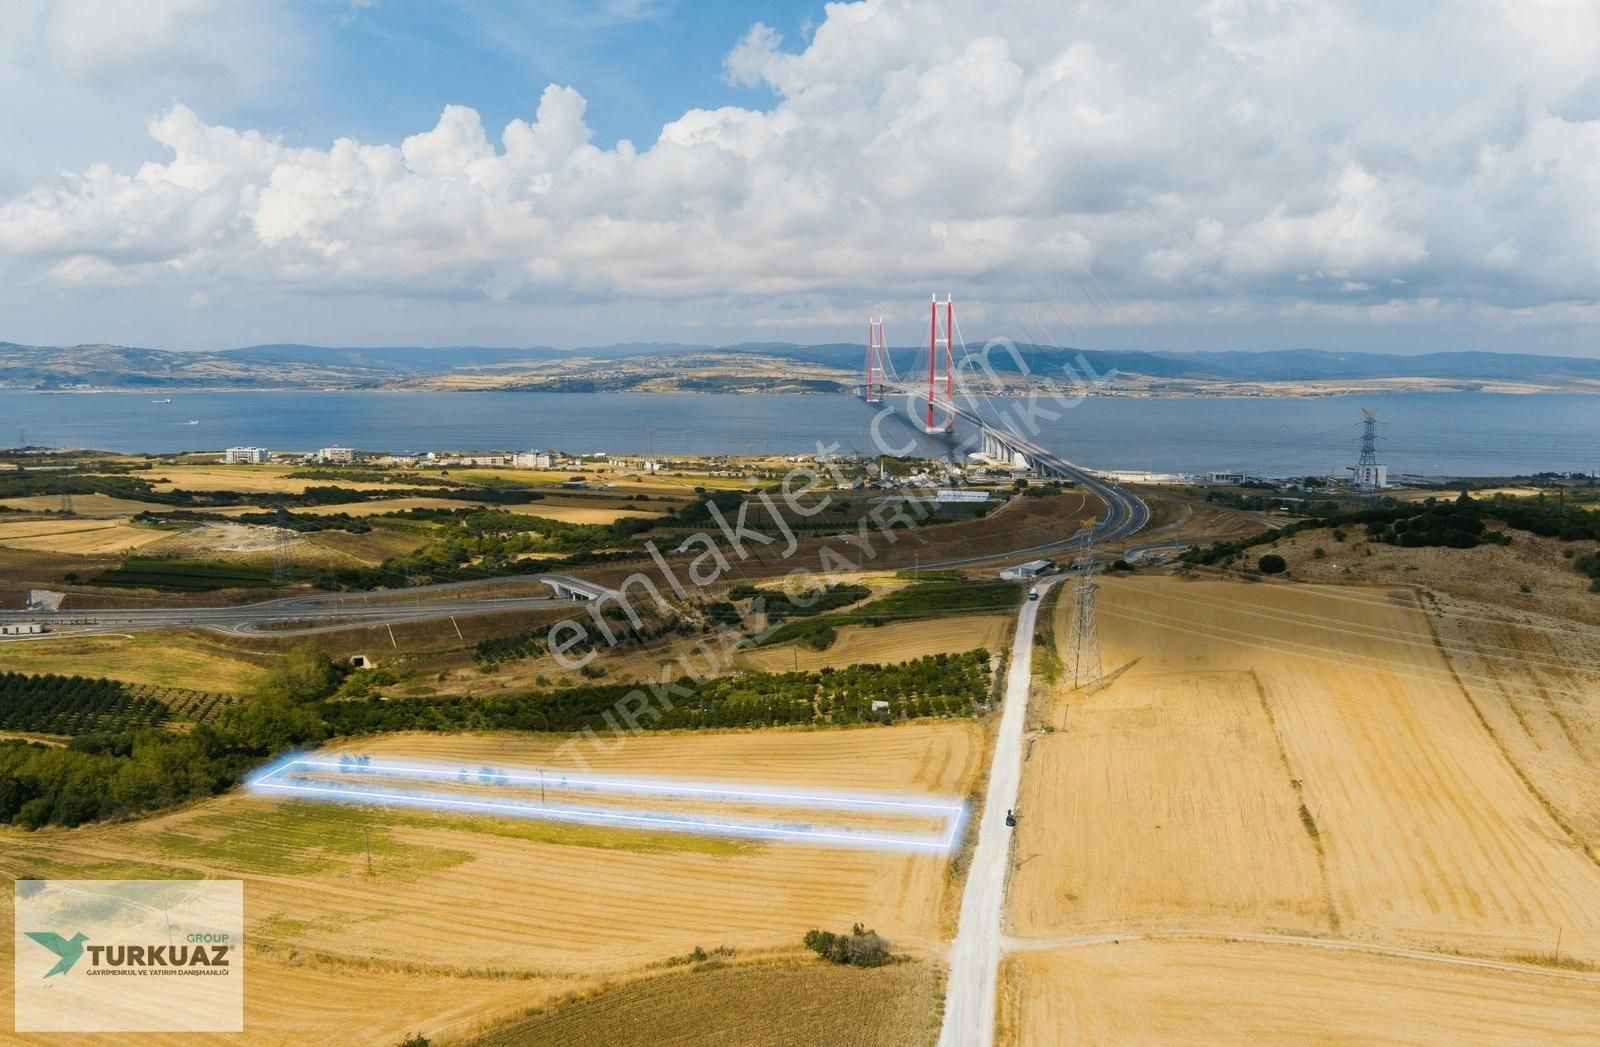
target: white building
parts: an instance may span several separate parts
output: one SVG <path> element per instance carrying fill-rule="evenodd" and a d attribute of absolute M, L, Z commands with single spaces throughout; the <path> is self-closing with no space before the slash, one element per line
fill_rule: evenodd
<path fill-rule="evenodd" d="M 327 463 L 352 463 L 355 459 L 355 449 L 335 445 L 320 449 L 316 452 L 316 456 L 319 461 Z"/>
<path fill-rule="evenodd" d="M 17 623 L 0 625 L 0 635 L 10 636 L 21 635 L 39 635 L 47 632 L 47 627 L 40 623 Z"/>
<path fill-rule="evenodd" d="M 1052 561 L 1045 559 L 1039 559 L 1020 564 L 1002 571 L 999 577 L 1004 580 L 1023 580 L 1035 578 L 1050 572 L 1054 566 Z"/>
<path fill-rule="evenodd" d="M 264 464 L 270 461 L 270 451 L 264 447 L 233 447 L 225 450 L 224 464 Z"/>
<path fill-rule="evenodd" d="M 941 488 L 933 494 L 935 502 L 987 502 L 989 498 L 989 491 L 975 491 L 965 488 Z"/>
<path fill-rule="evenodd" d="M 556 459 L 553 453 L 548 451 L 531 450 L 527 452 L 520 452 L 513 455 L 512 460 L 513 467 L 528 469 L 550 469 L 554 467 Z"/>
<path fill-rule="evenodd" d="M 1242 473 L 1234 472 L 1227 472 L 1213 471 L 1208 474 L 1208 483 L 1215 485 L 1238 485 L 1243 483 L 1245 478 Z"/>
<path fill-rule="evenodd" d="M 1356 489 L 1369 491 L 1382 490 L 1387 486 L 1387 466 L 1382 464 L 1365 464 L 1352 467 L 1352 484 Z"/>

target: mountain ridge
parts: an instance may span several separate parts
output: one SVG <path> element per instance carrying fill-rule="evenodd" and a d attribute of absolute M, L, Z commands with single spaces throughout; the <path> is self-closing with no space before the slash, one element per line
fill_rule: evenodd
<path fill-rule="evenodd" d="M 865 347 L 850 343 L 739 342 L 726 345 L 671 343 L 620 343 L 564 349 L 545 346 L 511 347 L 323 346 L 295 343 L 271 343 L 216 350 L 178 351 L 104 343 L 70 346 L 39 346 L 0 341 L 0 388 L 386 388 L 433 384 L 445 388 L 666 388 L 676 381 L 689 388 L 767 391 L 796 384 L 846 386 L 858 379 Z M 1425 379 L 1458 382 L 1600 383 L 1600 359 L 1484 351 L 1449 351 L 1410 355 L 1310 349 L 1189 351 L 1081 349 L 999 342 L 967 367 L 1003 376 L 1079 374 L 1085 364 L 1096 375 L 1112 371 L 1151 382 L 1268 383 Z M 926 367 L 926 348 L 904 345 L 888 350 L 893 369 L 914 376 Z"/>

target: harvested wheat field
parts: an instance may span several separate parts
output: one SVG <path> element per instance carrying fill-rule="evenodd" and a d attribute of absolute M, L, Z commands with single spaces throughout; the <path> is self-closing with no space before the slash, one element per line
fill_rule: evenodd
<path fill-rule="evenodd" d="M 759 671 L 811 670 L 865 663 L 893 663 L 944 652 L 966 651 L 981 647 L 996 652 L 1007 649 L 1015 617 L 1000 615 L 978 615 L 896 623 L 880 626 L 848 626 L 838 630 L 836 639 L 827 649 L 819 651 L 802 642 L 786 643 L 742 652 L 738 657 L 739 668 Z"/>
<path fill-rule="evenodd" d="M 1128 676 L 1093 700 L 1073 700 L 1056 711 L 1056 730 L 1033 739 L 1018 807 L 1009 908 L 1012 934 L 1035 936 L 1161 926 L 1314 931 L 1329 930 L 1330 920 L 1317 847 L 1298 817 L 1299 800 L 1279 750 L 1276 732 L 1248 673 L 1149 673 Z"/>
<path fill-rule="evenodd" d="M 149 511 L 157 511 L 163 507 L 157 504 L 99 494 L 73 493 L 72 506 L 75 516 L 85 518 L 104 518 L 127 517 Z M 60 495 L 34 495 L 0 500 L 0 505 L 30 512 L 55 513 L 60 507 Z"/>
<path fill-rule="evenodd" d="M 471 1042 L 467 1047 L 525 1047 L 544 1044 L 577 1047 L 776 1047 L 801 1043 L 818 1047 L 877 1045 L 884 1047 L 924 1047 L 938 1038 L 937 1013 L 941 984 L 941 968 L 925 961 L 864 970 L 809 961 L 803 964 L 722 966 L 713 964 L 691 971 L 663 975 L 614 989 L 515 1022 Z"/>
<path fill-rule="evenodd" d="M 1600 743 L 1600 626 L 1531 610 L 1502 608 L 1440 593 L 1427 599 L 1435 624 L 1464 688 L 1495 738 L 1561 824 L 1595 856 L 1600 859 Z"/>
<path fill-rule="evenodd" d="M 191 491 L 230 491 L 242 493 L 302 493 L 310 486 L 334 486 L 359 490 L 377 490 L 394 488 L 399 484 L 366 481 L 334 480 L 323 478 L 293 478 L 288 474 L 298 471 L 296 467 L 196 465 L 162 465 L 151 471 L 154 489 L 163 493 L 176 489 Z"/>
<path fill-rule="evenodd" d="M 743 953 L 796 948 L 806 929 L 865 922 L 887 935 L 899 951 L 931 957 L 946 937 L 947 863 L 942 857 L 856 848 L 771 844 L 743 840 L 287 801 L 236 793 L 137 823 L 3 835 L 0 872 L 8 876 L 202 875 L 245 879 L 248 921 L 247 1021 L 256 1043 L 395 1043 L 409 1030 L 446 1040 L 608 980 L 631 977 L 696 947 L 730 946 Z M 854 730 L 645 736 L 579 751 L 593 769 L 664 776 L 965 796 L 979 773 L 984 741 L 977 725 L 965 722 Z M 573 766 L 572 753 L 557 754 L 565 738 L 523 735 L 457 736 L 416 734 L 380 737 L 345 747 L 361 753 L 510 766 Z M 368 874 L 364 846 L 369 838 L 373 859 Z"/>
<path fill-rule="evenodd" d="M 169 532 L 118 521 L 66 519 L 0 522 L 0 546 L 36 551 L 79 555 L 116 554 L 139 548 L 168 537 Z"/>
<path fill-rule="evenodd" d="M 1181 793 L 1144 804 L 1164 827 L 1125 827 L 1131 838 L 1103 835 L 1100 846 L 1121 849 L 1175 831 L 1217 853 L 1179 858 L 1185 848 L 1143 845 L 1125 861 L 1172 861 L 1173 884 L 1200 930 L 1231 914 L 1260 913 L 1263 925 L 1314 920 L 1317 881 L 1307 844 L 1322 853 L 1329 921 L 1345 938 L 1495 957 L 1545 952 L 1560 931 L 1565 955 L 1600 963 L 1600 868 L 1546 811 L 1479 719 L 1411 591 L 1139 578 L 1108 580 L 1099 602 L 1107 667 L 1122 672 L 1108 688 L 1092 696 L 1068 696 L 1065 735 L 1113 730 L 1123 715 L 1119 747 L 1148 764 L 1146 779 L 1164 773 Z M 1037 750 L 1026 771 L 1030 795 L 1062 797 L 1047 816 L 1066 822 L 1062 832 L 1037 840 L 1043 863 L 1063 870 L 1049 889 L 1080 894 L 1080 907 L 1108 927 L 1131 889 L 1086 878 L 1085 870 L 1114 870 L 1118 859 L 1071 852 L 1066 840 L 1088 848 L 1093 830 L 1072 827 L 1072 820 L 1107 810 L 1117 797 L 1139 809 L 1138 780 L 1110 769 L 1096 782 Z M 1185 733 L 1213 740 L 1212 752 L 1157 771 L 1164 737 Z M 1138 929 L 1151 919 L 1150 908 L 1134 897 L 1126 928 Z M 1043 926 L 1024 905 L 1018 923 L 1038 932 Z M 1159 922 L 1177 922 L 1183 911 L 1160 911 Z M 1237 874 L 1246 882 L 1223 886 L 1221 878 Z M 1081 751 L 1092 756 L 1095 741 L 1085 738 Z M 1255 764 L 1248 770 L 1224 766 L 1242 760 Z M 1134 714 L 1145 703 L 1164 708 Z M 1073 787 L 1080 802 L 1064 802 Z M 1065 934 L 1067 918 L 1051 928 Z"/>
<path fill-rule="evenodd" d="M 1000 1042 L 1025 1047 L 1049 1044 L 1220 1044 L 1262 1043 L 1431 1044 L 1592 1043 L 1600 1010 L 1600 975 L 1576 976 L 1557 970 L 1506 971 L 1297 944 L 1187 940 L 1125 941 L 1010 955 L 1001 969 Z"/>

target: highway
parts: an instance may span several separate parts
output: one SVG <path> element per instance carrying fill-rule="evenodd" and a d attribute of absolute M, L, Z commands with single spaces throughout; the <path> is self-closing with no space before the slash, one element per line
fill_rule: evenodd
<path fill-rule="evenodd" d="M 572 605 L 575 596 L 593 598 L 605 589 L 566 575 L 530 575 L 513 578 L 444 584 L 372 593 L 310 593 L 251 604 L 213 607 L 157 607 L 68 610 L 60 612 L 0 611 L 0 624 L 43 622 L 58 631 L 40 636 L 0 637 L 0 643 L 36 640 L 51 636 L 120 633 L 152 629 L 199 628 L 235 635 L 299 636 L 350 628 L 536 610 Z M 500 596 L 477 595 L 477 591 L 515 582 L 543 583 L 554 591 L 548 595 Z"/>
<path fill-rule="evenodd" d="M 529 575 L 361 594 L 335 593 L 306 594 L 252 604 L 218 607 L 156 607 L 101 609 L 69 608 L 61 612 L 0 611 L 0 624 L 44 623 L 53 631 L 43 636 L 0 636 L 0 644 L 59 636 L 179 628 L 200 628 L 233 635 L 301 636 L 350 628 L 545 609 L 568 601 L 575 594 L 592 600 L 606 591 L 603 587 L 567 575 Z M 998 549 L 920 566 L 924 569 L 956 568 L 1045 556 L 1089 544 L 1105 545 L 1135 534 L 1149 523 L 1149 509 L 1136 495 L 1008 431 L 1002 438 L 1024 452 L 1040 472 L 1067 478 L 1101 498 L 1107 513 L 1091 528 L 1060 539 L 1020 549 Z M 522 581 L 543 582 L 556 592 L 551 596 L 471 596 L 473 588 L 501 588 Z M 977 414 L 956 406 L 953 411 L 971 425 L 985 424 Z"/>
<path fill-rule="evenodd" d="M 1031 684 L 1031 659 L 1036 618 L 1049 587 L 1059 581 L 1059 576 L 1039 581 L 1040 600 L 1024 602 L 1019 617 L 1007 673 L 1005 696 L 976 844 L 966 879 L 956 939 L 949 955 L 949 976 L 940 1047 L 989 1047 L 993 1042 L 999 964 L 1003 950 L 1002 923 L 1012 830 L 1005 823 L 1007 812 L 1015 808 L 1020 783 L 1027 705 Z"/>
<path fill-rule="evenodd" d="M 1122 540 L 1140 531 L 1150 522 L 1149 508 L 1139 497 L 1116 483 L 1103 479 L 1065 459 L 1007 431 L 1003 439 L 1021 449 L 1032 462 L 1036 470 L 1069 479 L 1099 497 L 1108 511 L 1085 535 L 1082 531 L 1065 538 L 1021 549 L 993 551 L 923 566 L 927 568 L 955 568 L 993 562 L 1042 556 L 1090 544 L 1103 545 Z M 979 426 L 988 424 L 972 410 L 941 403 L 941 409 L 947 408 L 968 423 Z"/>

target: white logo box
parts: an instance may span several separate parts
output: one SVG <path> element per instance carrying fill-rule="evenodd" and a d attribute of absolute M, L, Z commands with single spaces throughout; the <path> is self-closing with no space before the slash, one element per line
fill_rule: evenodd
<path fill-rule="evenodd" d="M 14 889 L 14 1029 L 19 1032 L 243 1032 L 243 883 L 233 880 L 18 880 Z"/>

